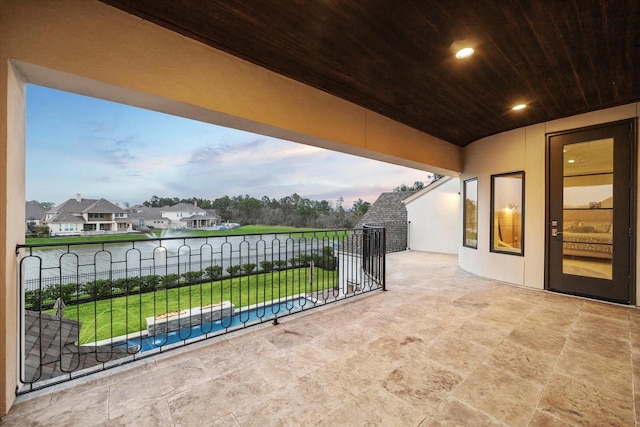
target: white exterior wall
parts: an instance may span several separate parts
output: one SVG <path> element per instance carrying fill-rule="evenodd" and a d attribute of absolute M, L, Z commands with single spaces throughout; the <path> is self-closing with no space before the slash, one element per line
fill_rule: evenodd
<path fill-rule="evenodd" d="M 55 235 L 74 234 L 78 234 L 82 229 L 82 224 L 76 223 L 69 224 L 67 223 L 56 223 L 54 224 L 49 224 L 51 234 Z"/>
<path fill-rule="evenodd" d="M 443 178 L 438 182 L 415 194 L 404 201 L 406 206 L 410 223 L 409 232 L 409 249 L 424 251 L 457 254 L 462 237 L 461 232 L 462 225 L 460 205 L 460 180 L 456 178 Z"/>
<path fill-rule="evenodd" d="M 465 270 L 478 275 L 532 288 L 543 289 L 545 280 L 545 226 L 546 134 L 637 117 L 640 109 L 640 102 L 569 117 L 513 130 L 479 140 L 467 146 L 464 151 L 464 169 L 462 180 L 478 177 L 478 249 L 463 247 L 459 239 L 459 266 Z M 524 256 L 516 256 L 490 252 L 490 222 L 491 174 L 525 170 Z"/>
<path fill-rule="evenodd" d="M 173 227 L 185 227 L 187 223 L 186 219 L 197 215 L 204 216 L 203 212 L 187 211 L 162 211 L 162 216 L 170 221 Z"/>
<path fill-rule="evenodd" d="M 173 222 L 174 221 L 179 221 L 182 217 L 182 212 L 172 211 L 162 211 L 162 216 L 168 219 Z"/>
<path fill-rule="evenodd" d="M 182 228 L 186 225 L 182 221 L 183 215 L 184 213 L 180 211 L 162 211 L 162 216 L 169 220 L 166 228 L 171 228 L 175 229 Z"/>
<path fill-rule="evenodd" d="M 149 226 L 151 226 L 155 228 L 164 229 L 168 229 L 170 225 L 169 221 L 165 219 L 159 220 L 161 219 L 153 219 L 151 220 L 144 220 L 144 225 Z"/>

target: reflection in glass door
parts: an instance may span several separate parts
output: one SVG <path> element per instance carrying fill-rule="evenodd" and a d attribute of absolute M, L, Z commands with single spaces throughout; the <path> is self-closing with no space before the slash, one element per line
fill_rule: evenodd
<path fill-rule="evenodd" d="M 564 274 L 608 279 L 612 280 L 613 234 L 613 184 L 614 180 L 613 161 L 614 148 L 612 137 L 607 139 L 570 144 L 565 145 L 563 149 L 563 232 L 562 236 L 563 246 L 562 270 Z"/>
<path fill-rule="evenodd" d="M 546 288 L 551 290 L 623 303 L 633 303 L 635 292 L 635 230 L 631 227 L 635 222 L 634 202 L 636 189 L 633 178 L 635 167 L 635 121 L 629 120 L 606 125 L 548 135 L 547 224 L 547 267 Z"/>

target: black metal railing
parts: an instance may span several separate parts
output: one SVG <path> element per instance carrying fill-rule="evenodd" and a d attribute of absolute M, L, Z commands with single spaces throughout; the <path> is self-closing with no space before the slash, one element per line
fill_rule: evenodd
<path fill-rule="evenodd" d="M 383 290 L 386 290 L 385 275 L 385 256 L 387 252 L 387 240 L 386 229 L 382 226 L 378 226 L 366 224 L 363 227 L 363 236 L 362 240 L 363 246 L 362 255 L 363 259 L 362 264 L 363 266 L 362 271 L 376 282 L 381 284 Z"/>
<path fill-rule="evenodd" d="M 22 252 L 19 263 L 21 299 L 20 304 L 22 340 L 19 393 L 24 393 L 125 363 L 179 346 L 265 322 L 277 323 L 279 318 L 365 293 L 385 289 L 385 227 L 368 226 L 362 229 L 330 230 L 288 233 L 211 236 L 167 236 L 136 240 L 103 241 L 79 243 L 19 245 L 17 249 Z"/>
<path fill-rule="evenodd" d="M 370 222 L 363 224 L 363 228 L 369 228 L 376 227 L 385 229 L 385 249 L 386 253 L 402 252 L 410 248 L 410 236 L 409 231 L 410 221 L 380 221 L 378 222 Z"/>

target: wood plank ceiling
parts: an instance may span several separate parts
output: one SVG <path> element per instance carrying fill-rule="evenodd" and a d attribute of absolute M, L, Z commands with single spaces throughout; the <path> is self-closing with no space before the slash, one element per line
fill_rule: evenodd
<path fill-rule="evenodd" d="M 518 127 L 640 100 L 640 0 L 421 0 L 416 2 L 384 0 L 101 0 L 108 4 L 274 71 L 345 99 L 415 128 L 461 146 L 487 136 Z M 453 59 L 452 45 L 463 38 L 473 43 L 477 53 L 465 60 Z M 529 107 L 519 112 L 511 112 L 511 106 L 524 101 Z"/>

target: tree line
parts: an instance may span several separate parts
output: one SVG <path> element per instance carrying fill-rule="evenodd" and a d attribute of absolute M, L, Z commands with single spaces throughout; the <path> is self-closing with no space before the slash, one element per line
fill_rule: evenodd
<path fill-rule="evenodd" d="M 354 202 L 351 207 L 344 207 L 344 201 L 341 197 L 335 205 L 326 200 L 312 200 L 295 194 L 278 199 L 265 196 L 260 199 L 247 195 L 230 197 L 226 195 L 213 200 L 203 199 L 195 197 L 188 199 L 173 198 L 153 196 L 150 200 L 144 201 L 143 205 L 149 207 L 157 207 L 172 206 L 179 203 L 187 203 L 194 204 L 203 209 L 215 209 L 222 222 L 232 222 L 244 225 L 249 224 L 276 225 L 299 227 L 322 228 L 350 228 L 356 225 L 369 208 L 371 203 L 359 199 Z"/>
<path fill-rule="evenodd" d="M 402 184 L 393 190 L 395 192 L 402 192 L 413 191 L 411 192 L 419 191 L 425 188 L 425 183 L 421 181 L 415 181 L 413 185 L 409 186 L 405 184 Z M 429 181 L 427 185 L 440 179 L 444 177 L 444 175 L 435 173 L 427 175 Z"/>

